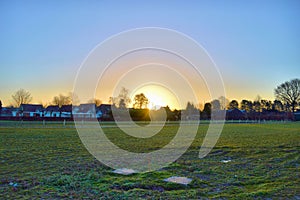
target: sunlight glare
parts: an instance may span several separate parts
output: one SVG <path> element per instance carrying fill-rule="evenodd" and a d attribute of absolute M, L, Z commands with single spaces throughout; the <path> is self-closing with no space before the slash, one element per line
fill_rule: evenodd
<path fill-rule="evenodd" d="M 147 97 L 149 101 L 148 108 L 154 110 L 156 110 L 160 108 L 161 107 L 169 106 L 172 109 L 180 109 L 181 106 L 176 97 L 170 90 L 160 85 L 152 84 L 144 86 L 143 86 L 139 88 L 133 92 L 132 99 L 134 99 L 134 96 L 137 94 L 144 93 L 146 97 Z"/>

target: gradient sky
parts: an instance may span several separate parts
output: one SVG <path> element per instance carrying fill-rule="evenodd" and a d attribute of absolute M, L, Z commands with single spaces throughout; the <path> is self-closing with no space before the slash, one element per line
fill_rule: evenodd
<path fill-rule="evenodd" d="M 33 95 L 33 103 L 49 103 L 56 94 L 66 94 L 72 90 L 74 81 L 78 68 L 90 51 L 98 44 L 110 36 L 129 29 L 144 27 L 162 27 L 176 30 L 190 36 L 205 48 L 217 65 L 223 78 L 228 99 L 255 99 L 257 95 L 267 99 L 274 99 L 273 91 L 278 84 L 291 79 L 300 77 L 300 1 L 248 1 L 190 1 L 113 1 L 53 1 L 10 1 L 1 0 L 0 5 L 0 68 L 0 98 L 5 106 L 12 102 L 11 94 L 20 88 L 28 90 Z M 107 97 L 98 97 L 105 102 Z"/>

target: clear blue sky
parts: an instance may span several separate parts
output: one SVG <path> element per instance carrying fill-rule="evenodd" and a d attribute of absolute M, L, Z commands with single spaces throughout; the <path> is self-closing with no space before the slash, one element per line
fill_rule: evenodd
<path fill-rule="evenodd" d="M 258 95 L 264 98 L 273 99 L 273 90 L 278 84 L 291 79 L 300 77 L 300 1 L 223 1 L 73 1 L 69 0 L 59 1 L 19 1 L 1 0 L 0 5 L 0 64 L 1 68 L 0 77 L 0 98 L 5 105 L 10 104 L 11 94 L 21 87 L 31 92 L 35 103 L 52 101 L 53 96 L 71 91 L 76 72 L 82 61 L 96 45 L 110 36 L 129 29 L 141 27 L 162 27 L 177 30 L 188 35 L 193 38 L 207 50 L 218 66 L 225 82 L 226 90 L 229 99 L 248 99 L 252 100 Z"/>

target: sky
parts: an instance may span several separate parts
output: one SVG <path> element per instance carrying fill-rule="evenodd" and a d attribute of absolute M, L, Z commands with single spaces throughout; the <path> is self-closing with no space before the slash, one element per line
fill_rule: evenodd
<path fill-rule="evenodd" d="M 254 100 L 258 95 L 265 99 L 274 100 L 274 88 L 283 82 L 300 77 L 300 20 L 300 2 L 296 0 L 276 1 L 237 1 L 231 0 L 193 1 L 67 1 L 16 1 L 2 0 L 0 4 L 0 99 L 5 107 L 12 103 L 11 95 L 20 88 L 29 91 L 33 97 L 32 103 L 50 103 L 54 96 L 72 91 L 75 78 L 79 67 L 93 48 L 111 36 L 130 29 L 146 27 L 159 27 L 171 29 L 184 33 L 199 43 L 209 54 L 217 66 L 224 82 L 227 98 L 240 100 L 245 99 Z M 104 102 L 108 102 L 108 97 L 100 93 L 98 97 Z M 206 97 L 200 100 L 205 102 L 210 100 Z"/>

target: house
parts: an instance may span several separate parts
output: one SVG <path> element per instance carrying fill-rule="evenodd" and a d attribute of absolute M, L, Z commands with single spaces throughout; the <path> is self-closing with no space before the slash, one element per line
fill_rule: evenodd
<path fill-rule="evenodd" d="M 69 118 L 73 117 L 72 112 L 72 105 L 62 105 L 60 109 L 61 114 L 60 116 L 64 118 Z"/>
<path fill-rule="evenodd" d="M 45 110 L 44 113 L 44 117 L 60 117 L 60 110 L 59 106 L 55 105 L 50 105 L 52 106 L 48 106 Z"/>
<path fill-rule="evenodd" d="M 21 111 L 17 108 L 11 108 L 11 112 L 13 117 L 17 117 L 21 116 Z"/>
<path fill-rule="evenodd" d="M 21 104 L 19 108 L 20 114 L 20 116 L 27 117 L 42 117 L 44 113 L 43 112 L 44 110 L 42 105 L 40 104 Z"/>
<path fill-rule="evenodd" d="M 81 104 L 78 106 L 74 106 L 73 109 L 73 116 L 77 118 L 95 118 L 96 116 L 96 105 L 93 103 L 88 103 L 86 104 Z"/>
<path fill-rule="evenodd" d="M 17 114 L 18 110 L 16 108 L 10 107 L 3 107 L 0 111 L 0 116 L 3 117 L 13 117 L 17 116 Z"/>
<path fill-rule="evenodd" d="M 112 105 L 110 104 L 102 104 L 98 107 L 97 108 L 97 118 L 108 119 L 112 119 Z"/>

